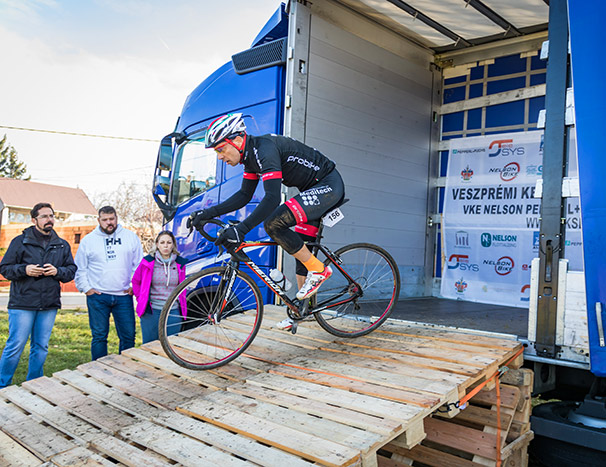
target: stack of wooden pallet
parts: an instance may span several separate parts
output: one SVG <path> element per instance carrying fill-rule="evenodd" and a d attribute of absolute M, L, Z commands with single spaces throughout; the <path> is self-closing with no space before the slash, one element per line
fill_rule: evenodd
<path fill-rule="evenodd" d="M 436 413 L 424 420 L 426 436 L 423 442 L 412 449 L 405 449 L 396 442 L 389 443 L 379 452 L 378 463 L 380 467 L 393 467 L 407 465 L 423 465 L 441 467 L 447 466 L 468 467 L 485 465 L 494 466 L 497 461 L 497 445 L 500 452 L 501 465 L 509 467 L 528 465 L 527 448 L 534 435 L 530 429 L 531 395 L 533 380 L 533 371 L 526 369 L 508 370 L 500 379 L 501 422 L 500 427 L 501 433 L 500 440 L 497 444 L 497 392 L 495 383 L 486 387 L 473 397 L 466 408 L 457 412 L 453 417 L 451 413 Z"/>

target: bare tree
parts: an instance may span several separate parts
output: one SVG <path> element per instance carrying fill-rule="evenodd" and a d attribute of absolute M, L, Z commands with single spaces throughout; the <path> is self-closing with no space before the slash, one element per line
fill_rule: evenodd
<path fill-rule="evenodd" d="M 153 199 L 150 188 L 151 187 L 131 181 L 122 181 L 115 191 L 96 194 L 93 198 L 97 209 L 108 204 L 115 208 L 121 223 L 137 233 L 141 240 L 145 250 L 149 251 L 153 245 L 155 237 L 162 227 L 162 222 L 163 218 Z"/>

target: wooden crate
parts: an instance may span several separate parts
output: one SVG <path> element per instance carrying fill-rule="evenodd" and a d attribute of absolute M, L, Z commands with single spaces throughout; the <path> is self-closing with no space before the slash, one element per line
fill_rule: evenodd
<path fill-rule="evenodd" d="M 533 377 L 533 372 L 527 368 L 507 371 L 500 380 L 501 407 L 500 412 L 500 439 L 497 438 L 497 402 L 496 387 L 483 389 L 469 401 L 469 405 L 452 418 L 447 418 L 446 414 L 436 413 L 424 420 L 424 428 L 427 435 L 422 444 L 407 450 L 394 443 L 389 443 L 379 453 L 378 460 L 379 466 L 388 467 L 414 465 L 471 467 L 480 465 L 491 466 L 496 465 L 497 449 L 500 450 L 501 465 L 511 467 L 526 466 L 528 462 L 527 453 L 528 445 L 534 436 L 529 423 Z"/>

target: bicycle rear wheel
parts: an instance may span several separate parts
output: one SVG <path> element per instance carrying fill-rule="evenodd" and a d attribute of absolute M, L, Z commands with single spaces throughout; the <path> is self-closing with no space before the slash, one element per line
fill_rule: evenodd
<path fill-rule="evenodd" d="M 236 358 L 251 344 L 260 327 L 263 313 L 263 303 L 260 290 L 254 281 L 246 273 L 224 266 L 205 269 L 184 280 L 169 296 L 159 318 L 159 339 L 166 354 L 176 363 L 186 368 L 196 370 L 206 370 L 224 365 Z M 179 297 L 185 293 L 186 313 L 182 313 L 181 319 L 176 319 L 169 311 L 179 304 Z M 233 285 L 228 286 L 233 273 Z"/>
<path fill-rule="evenodd" d="M 330 308 L 314 313 L 315 318 L 321 327 L 333 335 L 351 338 L 366 335 L 379 327 L 389 316 L 398 299 L 400 288 L 400 277 L 397 265 L 389 253 L 375 245 L 364 243 L 347 245 L 336 251 L 334 255 L 342 261 L 337 267 L 327 260 L 324 264 L 329 264 L 333 270 L 333 274 L 322 286 L 316 295 L 315 305 L 320 307 L 324 304 Z M 346 276 L 348 275 L 356 283 L 351 283 Z"/>

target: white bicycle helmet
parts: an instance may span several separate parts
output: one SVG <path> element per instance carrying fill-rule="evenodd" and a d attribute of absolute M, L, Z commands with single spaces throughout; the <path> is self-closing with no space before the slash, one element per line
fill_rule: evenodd
<path fill-rule="evenodd" d="M 209 126 L 206 133 L 205 148 L 213 148 L 223 141 L 237 136 L 243 134 L 246 130 L 246 126 L 242 117 L 242 113 L 235 113 L 221 116 L 214 120 Z"/>

